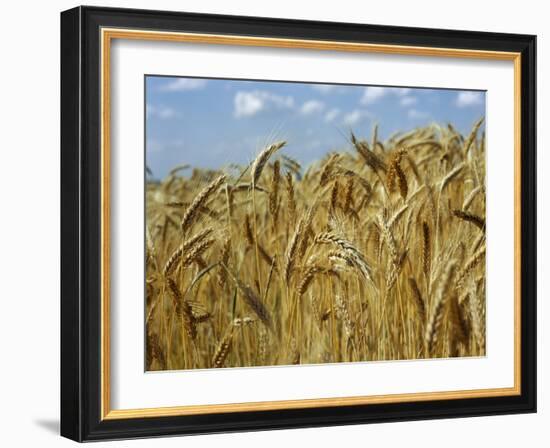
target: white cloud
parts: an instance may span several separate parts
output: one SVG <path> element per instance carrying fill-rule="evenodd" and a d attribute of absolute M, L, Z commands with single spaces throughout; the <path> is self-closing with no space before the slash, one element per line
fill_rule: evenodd
<path fill-rule="evenodd" d="M 400 101 L 401 106 L 406 107 L 417 103 L 417 98 L 412 96 L 403 96 Z"/>
<path fill-rule="evenodd" d="M 411 91 L 411 89 L 409 88 L 391 88 L 391 93 L 401 97 L 408 96 Z"/>
<path fill-rule="evenodd" d="M 238 118 L 242 117 L 253 116 L 261 112 L 274 107 L 280 109 L 290 109 L 294 107 L 294 100 L 292 96 L 280 96 L 264 91 L 252 91 L 248 92 L 240 91 L 236 93 L 234 100 L 234 115 Z"/>
<path fill-rule="evenodd" d="M 179 78 L 161 87 L 160 90 L 165 91 L 184 91 L 201 89 L 206 86 L 207 81 L 203 79 L 191 78 Z"/>
<path fill-rule="evenodd" d="M 361 121 L 368 117 L 370 117 L 370 115 L 367 111 L 363 110 L 356 109 L 352 111 L 343 116 L 343 124 L 347 126 L 352 126 L 356 125 Z"/>
<path fill-rule="evenodd" d="M 310 100 L 305 102 L 302 106 L 299 112 L 303 115 L 309 115 L 322 112 L 324 110 L 325 106 L 326 105 L 322 102 L 317 100 Z"/>
<path fill-rule="evenodd" d="M 252 116 L 257 114 L 259 112 L 264 108 L 264 102 L 259 96 L 252 93 L 242 92 L 237 92 L 234 98 L 234 107 L 235 105 L 234 113 L 236 117 Z"/>
<path fill-rule="evenodd" d="M 392 95 L 403 98 L 408 96 L 412 89 L 408 88 L 381 87 L 377 86 L 370 86 L 365 88 L 363 95 L 360 101 L 363 104 L 372 104 L 376 102 L 380 99 L 388 95 Z"/>
<path fill-rule="evenodd" d="M 387 95 L 389 91 L 389 88 L 380 87 L 376 87 L 366 87 L 362 96 L 361 101 L 362 104 L 371 104 L 377 102 L 381 98 Z"/>
<path fill-rule="evenodd" d="M 428 113 L 414 109 L 410 109 L 408 112 L 408 117 L 412 119 L 423 119 L 428 117 L 429 115 Z"/>
<path fill-rule="evenodd" d="M 339 86 L 335 85 L 325 84 L 314 84 L 316 85 L 312 85 L 312 89 L 325 94 L 331 93 L 337 90 Z"/>
<path fill-rule="evenodd" d="M 477 105 L 482 103 L 483 99 L 483 94 L 480 92 L 462 91 L 458 93 L 456 100 L 456 105 L 459 107 L 465 107 Z"/>
<path fill-rule="evenodd" d="M 154 106 L 147 104 L 146 107 L 146 118 L 154 117 L 162 119 L 167 119 L 175 117 L 177 114 L 175 110 L 169 107 L 163 106 Z"/>
<path fill-rule="evenodd" d="M 268 101 L 272 103 L 276 106 L 280 108 L 293 108 L 294 106 L 294 98 L 291 96 L 280 96 L 272 94 L 267 93 L 266 97 Z"/>
<path fill-rule="evenodd" d="M 334 108 L 330 110 L 325 114 L 325 122 L 329 123 L 335 120 L 340 114 L 340 110 L 338 108 Z"/>

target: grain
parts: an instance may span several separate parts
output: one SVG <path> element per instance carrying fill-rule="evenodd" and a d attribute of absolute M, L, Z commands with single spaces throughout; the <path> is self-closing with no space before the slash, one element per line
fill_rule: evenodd
<path fill-rule="evenodd" d="M 147 370 L 227 368 L 301 363 L 372 361 L 463 356 L 482 356 L 486 354 L 485 256 L 486 248 L 485 195 L 485 143 L 479 139 L 482 124 L 464 137 L 451 126 L 433 124 L 382 140 L 381 127 L 366 139 L 351 133 L 351 145 L 334 148 L 319 160 L 307 166 L 286 154 L 286 142 L 268 144 L 249 165 L 235 165 L 209 170 L 193 167 L 183 177 L 179 166 L 161 182 L 146 178 L 145 317 L 145 364 Z"/>

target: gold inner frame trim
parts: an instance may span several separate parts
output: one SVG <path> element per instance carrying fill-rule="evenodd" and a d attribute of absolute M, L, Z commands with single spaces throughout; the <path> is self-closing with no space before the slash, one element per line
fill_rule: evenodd
<path fill-rule="evenodd" d="M 101 366 L 101 420 L 192 415 L 215 413 L 294 409 L 438 400 L 509 396 L 521 394 L 521 322 L 520 318 L 521 304 L 521 91 L 521 53 L 445 48 L 294 39 L 286 39 L 206 34 L 150 31 L 127 29 L 101 28 L 101 35 L 101 232 Z M 264 47 L 369 53 L 393 54 L 430 57 L 446 57 L 513 61 L 514 65 L 514 360 L 514 386 L 505 388 L 394 394 L 311 399 L 250 402 L 225 404 L 125 409 L 119 410 L 110 408 L 110 377 L 110 193 L 110 61 L 111 41 L 118 39 Z"/>

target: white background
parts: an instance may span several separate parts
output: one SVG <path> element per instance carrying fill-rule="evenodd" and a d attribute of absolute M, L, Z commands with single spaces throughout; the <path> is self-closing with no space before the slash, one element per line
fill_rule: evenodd
<path fill-rule="evenodd" d="M 514 235 L 514 205 L 513 62 L 370 54 L 300 51 L 298 56 L 308 62 L 298 66 L 294 63 L 299 50 L 229 46 L 198 46 L 194 44 L 114 40 L 111 51 L 112 75 L 111 79 L 112 105 L 112 235 L 116 235 L 112 247 L 111 324 L 112 409 L 142 408 L 199 404 L 210 404 L 392 394 L 412 392 L 445 391 L 513 387 Z M 487 356 L 478 358 L 367 363 L 349 363 L 294 367 L 232 369 L 143 373 L 144 351 L 140 343 L 145 332 L 143 314 L 144 293 L 142 283 L 135 280 L 144 277 L 143 228 L 138 224 L 144 217 L 143 186 L 144 174 L 143 153 L 135 148 L 143 148 L 143 80 L 146 73 L 167 75 L 214 76 L 220 77 L 358 83 L 488 90 L 487 99 L 487 212 L 490 217 L 487 229 L 487 321 Z M 335 377 L 346 381 L 332 381 Z"/>
<path fill-rule="evenodd" d="M 0 417 L 2 424 L 0 439 L 5 446 L 68 446 L 71 442 L 57 437 L 59 406 L 59 83 L 59 12 L 77 4 L 69 1 L 27 2 L 3 4 L 1 33 L 2 65 L 0 72 L 0 149 L 2 216 L 0 223 L 0 246 L 2 265 L 0 339 L 2 343 L 0 379 Z M 544 151 L 545 125 L 550 118 L 548 92 L 545 88 L 549 59 L 545 38 L 548 34 L 547 11 L 543 11 L 543 2 L 484 2 L 464 0 L 446 7 L 439 1 L 362 2 L 341 0 L 337 2 L 289 1 L 265 2 L 233 0 L 229 2 L 204 0 L 170 1 L 104 1 L 89 4 L 234 14 L 478 30 L 538 34 L 538 112 L 539 230 L 548 225 L 550 206 L 542 207 L 549 186 L 549 157 Z M 541 230 L 539 237 L 539 412 L 535 415 L 496 417 L 285 431 L 120 442 L 105 446 L 192 446 L 270 446 L 310 444 L 329 446 L 344 443 L 368 444 L 375 447 L 403 445 L 428 447 L 462 447 L 466 445 L 510 447 L 523 446 L 546 447 L 550 438 L 550 397 L 544 377 L 548 363 L 542 352 L 549 343 L 549 332 L 542 330 L 541 320 L 549 321 L 548 307 L 544 307 L 542 298 L 548 294 L 550 271 L 543 253 L 550 251 L 550 236 Z"/>

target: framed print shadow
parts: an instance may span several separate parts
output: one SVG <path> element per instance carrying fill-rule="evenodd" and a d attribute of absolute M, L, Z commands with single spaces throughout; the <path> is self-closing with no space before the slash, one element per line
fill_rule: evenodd
<path fill-rule="evenodd" d="M 536 36 L 151 11 L 80 7 L 61 13 L 61 435 L 81 441 L 536 412 Z"/>

